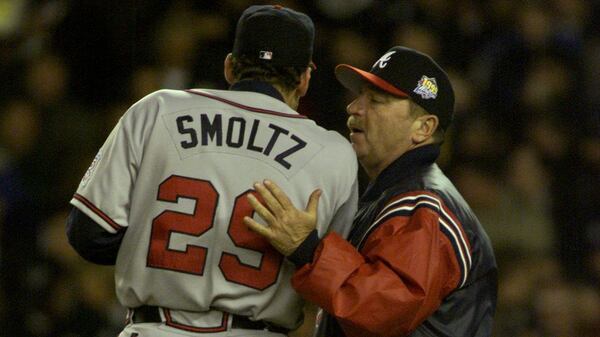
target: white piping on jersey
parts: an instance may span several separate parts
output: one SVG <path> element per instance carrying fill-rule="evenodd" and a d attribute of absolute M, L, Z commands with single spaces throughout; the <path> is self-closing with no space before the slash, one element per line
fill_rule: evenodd
<path fill-rule="evenodd" d="M 405 197 L 391 203 L 387 206 L 377 215 L 376 219 L 363 235 L 357 246 L 357 247 L 361 245 L 363 241 L 372 229 L 378 225 L 380 221 L 396 211 L 410 211 L 422 204 L 427 204 L 435 207 L 447 219 L 448 219 L 452 226 L 448 225 L 441 217 L 438 222 L 451 234 L 458 249 L 461 264 L 463 271 L 463 276 L 459 288 L 463 286 L 467 280 L 467 276 L 472 264 L 472 261 L 468 246 L 460 228 L 450 216 L 446 212 L 438 199 L 426 194 L 421 194 L 421 195 Z M 416 200 L 420 198 L 424 198 L 434 201 L 419 201 L 413 205 L 401 206 L 388 210 L 392 207 L 403 202 Z"/>
<path fill-rule="evenodd" d="M 442 206 L 440 200 L 427 194 L 422 194 L 420 195 L 404 197 L 391 203 L 382 210 L 377 217 L 379 219 L 381 214 L 391 207 L 397 204 L 401 203 L 405 201 L 410 201 L 421 198 L 426 198 L 434 201 L 436 205 L 435 206 L 442 212 L 444 216 L 448 218 L 452 224 L 459 234 L 464 245 L 465 250 L 469 246 L 465 243 L 467 242 L 463 236 L 459 226 L 455 222 L 452 217 L 448 214 Z M 467 254 L 469 265 L 469 267 L 472 263 L 470 254 Z"/>

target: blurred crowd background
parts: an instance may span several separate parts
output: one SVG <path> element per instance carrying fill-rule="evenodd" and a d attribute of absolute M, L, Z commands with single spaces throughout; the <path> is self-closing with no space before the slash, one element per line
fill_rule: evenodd
<path fill-rule="evenodd" d="M 600 331 L 600 1 L 570 0 L 417 0 L 413 1 L 349 0 L 281 1 L 276 2 L 310 14 L 317 28 L 315 59 L 318 68 L 299 110 L 323 126 L 345 134 L 345 107 L 352 97 L 336 81 L 332 71 L 336 64 L 347 63 L 368 69 L 383 52 L 393 45 L 406 45 L 429 54 L 449 72 L 457 95 L 455 123 L 448 134 L 440 164 L 474 209 L 493 241 L 499 264 L 500 285 L 495 337 L 599 337 Z M 111 0 L 0 0 L 0 336 L 71 337 L 116 336 L 123 325 L 125 310 L 115 301 L 112 268 L 96 266 L 81 260 L 67 244 L 64 229 L 71 196 L 102 142 L 128 107 L 147 94 L 161 88 L 180 89 L 196 87 L 227 89 L 222 73 L 223 60 L 231 49 L 235 24 L 242 11 L 256 1 L 234 0 L 205 1 Z M 361 190 L 368 183 L 361 171 Z"/>

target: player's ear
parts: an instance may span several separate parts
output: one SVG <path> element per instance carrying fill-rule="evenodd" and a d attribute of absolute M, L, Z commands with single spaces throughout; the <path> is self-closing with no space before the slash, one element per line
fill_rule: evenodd
<path fill-rule="evenodd" d="M 224 61 L 224 77 L 228 84 L 232 85 L 235 81 L 235 77 L 233 73 L 233 68 L 232 55 L 230 52 L 226 57 Z"/>
<path fill-rule="evenodd" d="M 308 90 L 311 77 L 312 68 L 311 67 L 307 67 L 300 77 L 300 82 L 297 88 L 298 96 L 301 97 L 305 96 Z"/>

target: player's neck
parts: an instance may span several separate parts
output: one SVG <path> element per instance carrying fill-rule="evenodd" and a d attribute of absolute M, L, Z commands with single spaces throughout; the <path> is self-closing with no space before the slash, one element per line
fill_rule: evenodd
<path fill-rule="evenodd" d="M 283 98 L 285 103 L 291 108 L 294 110 L 297 110 L 299 103 L 300 96 L 297 94 L 297 90 L 286 91 L 282 90 L 279 86 L 275 85 L 274 84 L 275 89 L 280 93 Z"/>
<path fill-rule="evenodd" d="M 297 111 L 300 97 L 296 95 L 292 95 L 289 98 L 284 96 L 284 99 L 287 105 L 291 107 L 293 110 Z"/>

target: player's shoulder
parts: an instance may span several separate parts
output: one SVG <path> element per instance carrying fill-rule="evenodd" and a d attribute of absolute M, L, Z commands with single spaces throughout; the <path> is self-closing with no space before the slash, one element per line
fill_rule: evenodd
<path fill-rule="evenodd" d="M 323 152 L 320 158 L 326 158 L 341 162 L 352 162 L 356 164 L 352 166 L 357 166 L 355 153 L 349 140 L 347 139 L 338 132 L 333 130 L 328 130 L 320 126 L 317 126 L 321 135 L 321 143 L 323 146 Z"/>
<path fill-rule="evenodd" d="M 323 128 L 323 129 L 328 141 L 336 146 L 336 149 L 340 151 L 346 152 L 349 154 L 354 155 L 354 153 L 350 142 L 338 132 L 333 130 L 328 130 Z"/>
<path fill-rule="evenodd" d="M 313 121 L 314 124 L 313 129 L 314 132 L 319 134 L 319 137 L 326 141 L 329 144 L 336 149 L 346 152 L 352 152 L 352 148 L 350 142 L 343 136 L 337 131 L 327 129 L 319 125 Z"/>
<path fill-rule="evenodd" d="M 149 116 L 172 112 L 188 108 L 196 102 L 195 97 L 185 90 L 165 89 L 161 89 L 150 93 L 140 99 L 132 105 L 128 112 L 131 115 L 142 115 Z"/>
<path fill-rule="evenodd" d="M 357 166 L 357 161 L 356 154 L 350 142 L 344 137 L 335 131 L 328 131 L 333 134 L 331 138 L 335 137 L 336 141 L 336 152 L 348 160 L 354 162 Z"/>
<path fill-rule="evenodd" d="M 142 103 L 143 104 L 154 104 L 158 103 L 174 101 L 189 97 L 189 93 L 183 90 L 165 89 L 161 89 L 148 94 L 139 100 L 136 104 Z"/>
<path fill-rule="evenodd" d="M 139 99 L 131 106 L 131 110 L 139 110 L 142 108 L 146 109 L 149 107 L 157 106 L 161 104 L 167 100 L 171 100 L 181 96 L 182 90 L 163 89 L 158 90 L 148 94 Z"/>

